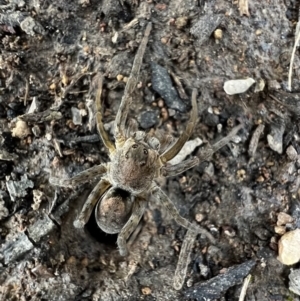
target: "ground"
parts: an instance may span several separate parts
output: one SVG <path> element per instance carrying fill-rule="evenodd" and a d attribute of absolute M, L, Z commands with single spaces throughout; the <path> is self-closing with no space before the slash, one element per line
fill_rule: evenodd
<path fill-rule="evenodd" d="M 296 0 L 201 1 L 185 0 L 140 1 L 136 0 L 12 1 L 1 1 L 0 28 L 1 42 L 0 67 L 0 130 L 2 134 L 0 156 L 0 297 L 4 300 L 205 300 L 196 289 L 211 278 L 230 275 L 231 271 L 246 266 L 248 270 L 210 299 L 238 301 L 243 279 L 251 271 L 252 278 L 244 300 L 300 300 L 288 289 L 290 268 L 277 260 L 279 234 L 275 230 L 278 213 L 285 212 L 294 219 L 282 231 L 300 228 L 299 189 L 299 104 L 299 51 L 296 50 L 293 66 L 292 91 L 288 91 L 288 75 L 300 5 Z M 216 245 L 199 235 L 193 245 L 184 286 L 179 291 L 173 288 L 173 278 L 186 230 L 176 224 L 156 200 L 151 199 L 141 223 L 128 242 L 130 254 L 121 258 L 116 247 L 116 236 L 101 233 L 92 217 L 84 230 L 74 229 L 73 222 L 95 182 L 74 189 L 56 188 L 49 184 L 50 174 L 65 178 L 109 159 L 96 131 L 93 108 L 94 96 L 90 88 L 95 72 L 105 75 L 102 97 L 104 125 L 110 134 L 134 57 L 148 22 L 153 25 L 129 117 L 135 118 L 143 130 L 159 129 L 176 137 L 185 129 L 191 106 L 190 96 L 193 88 L 198 90 L 199 119 L 191 139 L 201 138 L 202 142 L 190 155 L 201 157 L 203 150 L 223 138 L 239 123 L 243 127 L 230 143 L 219 150 L 208 160 L 178 176 L 160 180 L 160 184 L 184 217 L 208 229 L 216 239 Z M 244 93 L 229 95 L 223 88 L 225 81 L 253 78 L 256 82 Z M 163 84 L 163 91 L 158 90 L 159 83 Z"/>

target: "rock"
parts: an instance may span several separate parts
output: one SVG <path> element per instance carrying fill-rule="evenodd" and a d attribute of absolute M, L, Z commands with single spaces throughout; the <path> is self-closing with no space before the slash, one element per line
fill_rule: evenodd
<path fill-rule="evenodd" d="M 3 201 L 0 196 L 0 221 L 6 217 L 8 216 L 9 212 L 5 205 L 4 201 Z"/>
<path fill-rule="evenodd" d="M 138 118 L 140 126 L 144 129 L 148 129 L 156 125 L 157 124 L 159 119 L 157 113 L 158 112 L 150 110 L 152 111 L 147 111 L 142 113 Z"/>
<path fill-rule="evenodd" d="M 290 215 L 284 212 L 280 212 L 277 217 L 277 226 L 280 226 L 285 225 L 289 223 L 292 223 L 294 220 Z"/>
<path fill-rule="evenodd" d="M 282 154 L 283 150 L 283 139 L 284 129 L 285 129 L 284 125 L 280 126 L 275 125 L 271 125 L 271 133 L 267 135 L 267 137 L 268 143 L 270 148 L 280 154 Z"/>
<path fill-rule="evenodd" d="M 72 120 L 75 125 L 82 125 L 82 118 L 81 111 L 78 109 L 74 107 L 71 108 L 72 116 Z"/>
<path fill-rule="evenodd" d="M 28 114 L 37 112 L 39 109 L 40 104 L 39 101 L 38 101 L 36 96 L 34 96 L 30 106 L 28 112 L 27 111 Z"/>
<path fill-rule="evenodd" d="M 289 159 L 293 161 L 297 160 L 298 154 L 294 147 L 291 145 L 286 149 L 286 153 Z"/>
<path fill-rule="evenodd" d="M 32 188 L 34 187 L 34 183 L 30 180 L 28 179 L 26 174 L 22 176 L 20 181 L 16 181 L 10 180 L 6 182 L 7 189 L 9 193 L 12 200 L 13 201 L 20 197 L 25 197 L 27 194 L 26 188 Z"/>
<path fill-rule="evenodd" d="M 4 263 L 7 264 L 15 260 L 30 250 L 34 247 L 33 245 L 25 233 L 22 233 L 19 235 L 14 239 L 7 242 L 1 247 L 0 252 L 3 255 Z"/>
<path fill-rule="evenodd" d="M 276 233 L 280 235 L 284 235 L 286 232 L 286 228 L 283 226 L 275 226 L 274 229 L 275 233 Z"/>
<path fill-rule="evenodd" d="M 20 26 L 23 31 L 27 34 L 33 36 L 36 34 L 38 34 L 45 35 L 45 31 L 41 24 L 36 21 L 30 16 L 27 16 L 21 23 L 20 21 Z"/>
<path fill-rule="evenodd" d="M 193 36 L 197 38 L 197 45 L 200 46 L 202 45 L 209 39 L 212 34 L 222 21 L 224 17 L 224 15 L 220 14 L 219 15 L 213 14 L 204 14 L 206 15 L 200 17 L 198 21 L 194 24 L 192 26 L 190 30 L 190 32 Z"/>
<path fill-rule="evenodd" d="M 256 81 L 252 78 L 248 78 L 246 79 L 230 80 L 225 82 L 223 87 L 225 92 L 229 95 L 241 94 L 242 93 L 246 92 L 255 82 Z"/>
<path fill-rule="evenodd" d="M 296 230 L 291 231 L 283 235 L 279 241 L 278 246 L 279 253 L 278 258 L 278 260 L 282 263 L 286 265 L 292 265 L 296 263 L 300 260 L 300 229 L 296 229 Z"/>
<path fill-rule="evenodd" d="M 163 67 L 153 62 L 151 63 L 152 73 L 152 86 L 153 90 L 157 92 L 163 99 L 168 107 L 177 110 L 181 112 L 187 112 L 188 109 L 186 104 L 182 101 L 173 85 L 169 74 L 167 70 Z"/>
<path fill-rule="evenodd" d="M 202 300 L 211 300 L 220 298 L 229 288 L 239 283 L 249 274 L 251 270 L 255 265 L 255 260 L 250 260 L 237 266 L 232 267 L 228 269 L 226 273 L 216 276 L 212 278 L 207 281 L 197 283 L 192 287 L 184 291 L 184 293 L 187 298 L 199 301 Z"/>
<path fill-rule="evenodd" d="M 38 243 L 42 238 L 53 230 L 56 226 L 54 223 L 47 215 L 44 215 L 39 219 L 32 225 L 27 229 L 30 239 L 36 243 Z"/>
<path fill-rule="evenodd" d="M 296 294 L 300 296 L 300 269 L 295 269 L 297 270 L 292 270 L 289 276 L 290 281 L 289 284 L 289 289 Z"/>
<path fill-rule="evenodd" d="M 31 134 L 30 128 L 28 126 L 26 122 L 21 120 L 18 120 L 16 124 L 15 128 L 12 129 L 12 136 L 15 137 L 21 138 L 21 139 L 26 137 Z"/>
<path fill-rule="evenodd" d="M 31 192 L 33 192 L 33 204 L 30 206 L 34 209 L 32 210 L 36 210 L 39 209 L 41 203 L 44 197 L 44 193 L 42 191 L 35 189 Z"/>

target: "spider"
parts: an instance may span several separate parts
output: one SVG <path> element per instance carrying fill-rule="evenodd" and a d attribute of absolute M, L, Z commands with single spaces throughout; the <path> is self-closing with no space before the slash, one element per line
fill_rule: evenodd
<path fill-rule="evenodd" d="M 174 144 L 165 148 L 158 138 L 142 131 L 136 131 L 137 125 L 125 128 L 127 116 L 132 100 L 132 94 L 137 85 L 137 81 L 144 54 L 151 30 L 152 24 L 148 23 L 143 37 L 135 58 L 130 76 L 126 85 L 124 94 L 116 116 L 114 133 L 115 143 L 111 141 L 103 125 L 101 111 L 102 75 L 96 76 L 94 82 L 98 87 L 96 95 L 96 118 L 97 128 L 103 143 L 108 150 L 110 162 L 101 164 L 88 169 L 69 179 L 50 178 L 50 183 L 60 186 L 71 187 L 82 184 L 97 177 L 102 177 L 88 197 L 80 213 L 74 223 L 75 228 L 83 228 L 88 221 L 95 207 L 95 215 L 98 226 L 105 232 L 111 234 L 118 234 L 117 243 L 120 255 L 124 256 L 128 255 L 127 240 L 136 228 L 146 208 L 148 196 L 158 199 L 169 212 L 178 224 L 196 233 L 202 233 L 214 243 L 214 238 L 209 232 L 197 225 L 191 223 L 180 215 L 175 206 L 165 193 L 157 186 L 155 179 L 160 176 L 173 176 L 183 172 L 199 163 L 199 159 L 195 157 L 186 160 L 173 166 L 167 163 L 176 156 L 190 136 L 196 123 L 198 114 L 196 97 L 198 92 L 194 88 L 192 92 L 192 108 L 189 120 L 185 130 Z"/>

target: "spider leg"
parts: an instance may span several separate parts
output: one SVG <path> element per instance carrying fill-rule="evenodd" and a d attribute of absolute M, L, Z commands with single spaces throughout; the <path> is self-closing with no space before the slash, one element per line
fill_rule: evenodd
<path fill-rule="evenodd" d="M 172 216 L 175 221 L 180 225 L 186 228 L 191 230 L 191 231 L 205 235 L 213 244 L 215 241 L 214 237 L 206 230 L 203 228 L 197 225 L 191 223 L 186 219 L 181 216 L 175 206 L 165 193 L 158 187 L 156 186 L 152 191 L 154 197 L 158 198 L 164 206 Z"/>
<path fill-rule="evenodd" d="M 161 155 L 160 158 L 161 159 L 163 163 L 165 163 L 175 157 L 189 138 L 192 133 L 197 121 L 198 111 L 196 98 L 197 94 L 197 90 L 193 88 L 192 95 L 192 107 L 190 119 L 185 130 L 174 144 Z"/>
<path fill-rule="evenodd" d="M 122 229 L 118 236 L 117 242 L 119 249 L 120 255 L 125 257 L 128 253 L 128 249 L 126 243 L 129 237 L 137 226 L 139 222 L 143 215 L 147 205 L 147 201 L 145 199 L 136 197 L 133 206 L 132 214 L 127 222 Z"/>
<path fill-rule="evenodd" d="M 115 138 L 117 146 L 124 143 L 125 139 L 125 125 L 129 109 L 132 102 L 132 94 L 136 87 L 138 81 L 138 77 L 142 63 L 144 54 L 149 37 L 152 26 L 152 23 L 148 22 L 144 35 L 134 60 L 130 76 L 129 76 L 121 102 L 116 118 L 115 123 Z"/>
<path fill-rule="evenodd" d="M 79 228 L 83 228 L 84 226 L 88 221 L 90 217 L 94 207 L 101 197 L 105 192 L 111 185 L 110 183 L 105 180 L 101 179 L 98 183 L 94 188 L 88 197 L 80 213 L 77 218 L 74 222 L 74 227 Z"/>
<path fill-rule="evenodd" d="M 106 131 L 105 131 L 102 119 L 101 106 L 101 98 L 103 82 L 103 78 L 102 74 L 98 73 L 95 77 L 93 83 L 96 87 L 97 90 L 96 94 L 96 98 L 95 102 L 96 106 L 96 116 L 97 128 L 100 136 L 103 142 L 103 143 L 109 151 L 110 154 L 114 152 L 115 148 L 114 144 L 110 141 L 109 137 Z"/>
<path fill-rule="evenodd" d="M 199 158 L 200 162 L 206 161 L 210 160 L 211 156 L 220 149 L 226 145 L 231 141 L 233 137 L 237 135 L 238 131 L 245 125 L 241 124 L 232 129 L 229 133 L 228 135 L 221 139 L 211 146 L 207 147 L 204 148 L 200 153 Z"/>
<path fill-rule="evenodd" d="M 99 177 L 103 175 L 107 171 L 107 167 L 105 164 L 101 164 L 92 167 L 84 171 L 69 179 L 63 179 L 56 177 L 50 177 L 49 179 L 49 183 L 54 186 L 67 187 L 75 187 L 82 184 Z"/>
<path fill-rule="evenodd" d="M 189 229 L 188 229 L 183 242 L 181 248 L 176 269 L 173 280 L 173 286 L 176 290 L 180 290 L 183 286 L 186 276 L 187 272 L 187 268 L 190 262 L 190 256 L 193 245 L 197 236 L 197 233 Z"/>
<path fill-rule="evenodd" d="M 167 165 L 162 167 L 161 175 L 166 177 L 170 177 L 175 176 L 182 173 L 187 170 L 199 164 L 200 160 L 196 157 L 193 157 L 174 165 Z"/>

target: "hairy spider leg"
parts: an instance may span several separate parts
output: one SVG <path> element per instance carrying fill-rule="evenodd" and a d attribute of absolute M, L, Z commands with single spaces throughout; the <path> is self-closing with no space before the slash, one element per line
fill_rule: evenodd
<path fill-rule="evenodd" d="M 106 131 L 105 131 L 102 119 L 101 100 L 102 91 L 103 83 L 103 74 L 99 73 L 94 77 L 94 82 L 97 87 L 96 98 L 95 102 L 96 104 L 96 118 L 97 128 L 104 145 L 105 145 L 109 152 L 109 154 L 111 154 L 115 152 L 115 146 L 111 141 Z"/>
<path fill-rule="evenodd" d="M 192 158 L 187 159 L 177 164 L 171 165 L 167 165 L 163 166 L 161 171 L 161 175 L 165 177 L 170 177 L 175 176 L 182 173 L 187 170 L 199 164 L 200 160 L 196 157 L 192 157 Z"/>
<path fill-rule="evenodd" d="M 193 230 L 188 229 L 182 244 L 176 268 L 173 280 L 173 286 L 176 290 L 180 290 L 183 286 L 187 273 L 187 269 L 190 262 L 190 256 L 194 242 L 195 242 L 197 235 L 198 234 L 192 231 Z"/>
<path fill-rule="evenodd" d="M 88 221 L 90 217 L 94 207 L 99 200 L 100 202 L 100 199 L 105 192 L 111 187 L 110 183 L 103 179 L 101 179 L 89 195 L 85 203 L 84 204 L 82 209 L 77 218 L 73 223 L 76 228 L 83 228 L 84 226 Z"/>
<path fill-rule="evenodd" d="M 120 232 L 118 236 L 117 242 L 119 250 L 119 252 L 121 256 L 125 256 L 128 254 L 127 241 L 130 236 L 136 228 L 143 215 L 147 205 L 147 201 L 143 198 L 139 197 L 136 197 L 134 201 L 133 207 L 132 214 Z"/>
<path fill-rule="evenodd" d="M 190 119 L 185 130 L 174 144 L 160 156 L 161 161 L 164 163 L 168 162 L 170 160 L 176 156 L 184 145 L 191 135 L 193 131 L 197 121 L 198 111 L 196 98 L 197 94 L 197 90 L 193 88 L 192 95 L 192 107 Z"/>
<path fill-rule="evenodd" d="M 158 187 L 157 186 L 153 188 L 152 193 L 153 197 L 159 199 L 162 204 L 168 211 L 171 215 L 174 220 L 180 225 L 197 233 L 203 234 L 205 236 L 213 243 L 216 242 L 214 238 L 208 231 L 201 227 L 197 225 L 191 223 L 186 219 L 181 216 L 175 206 L 165 193 Z"/>
<path fill-rule="evenodd" d="M 101 164 L 92 167 L 84 171 L 69 179 L 63 179 L 55 177 L 51 177 L 49 178 L 49 182 L 51 185 L 63 187 L 75 187 L 82 184 L 99 177 L 106 173 L 107 169 L 106 164 Z"/>
<path fill-rule="evenodd" d="M 232 130 L 227 136 L 221 139 L 214 144 L 208 147 L 207 147 L 200 153 L 199 158 L 197 157 L 193 157 L 174 165 L 167 165 L 163 166 L 161 171 L 161 175 L 165 177 L 170 177 L 175 176 L 182 173 L 187 170 L 199 164 L 199 163 L 210 159 L 211 156 L 221 148 L 228 144 L 231 140 L 243 126 L 243 124 L 241 124 L 232 129 Z"/>
<path fill-rule="evenodd" d="M 129 109 L 132 102 L 132 94 L 136 87 L 140 70 L 142 63 L 144 54 L 152 27 L 152 23 L 150 21 L 147 25 L 144 35 L 135 57 L 130 75 L 125 88 L 124 94 L 122 98 L 120 106 L 116 116 L 115 125 L 115 139 L 117 148 L 120 146 L 122 146 L 126 139 L 125 136 L 125 125 Z"/>

